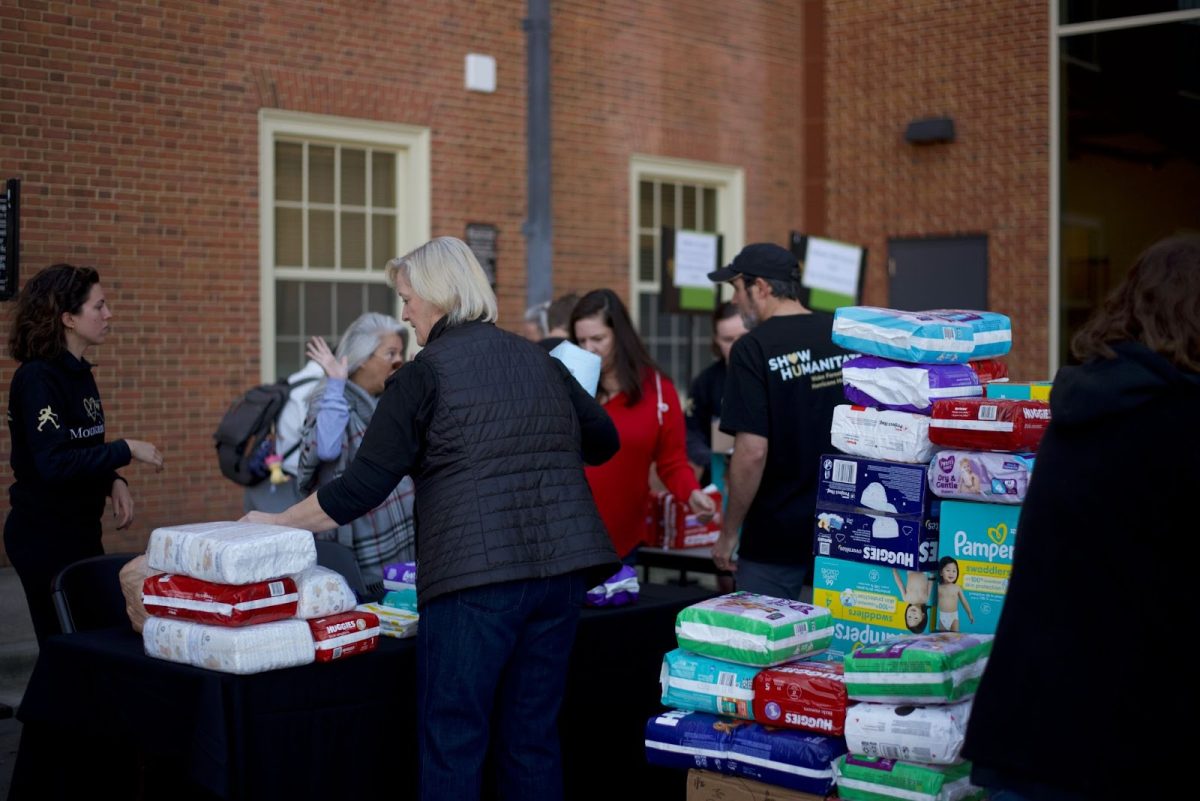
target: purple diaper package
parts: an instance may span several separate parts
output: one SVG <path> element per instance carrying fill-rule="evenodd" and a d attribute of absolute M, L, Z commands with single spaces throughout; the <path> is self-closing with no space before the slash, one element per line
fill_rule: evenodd
<path fill-rule="evenodd" d="M 825 797 L 831 789 L 833 778 L 832 762 L 847 751 L 844 738 L 791 729 L 766 727 L 759 724 L 706 713 L 671 710 L 649 718 L 645 731 L 646 760 L 651 764 L 685 769 L 694 768 L 705 769 Z"/>
<path fill-rule="evenodd" d="M 639 585 L 636 571 L 632 566 L 624 565 L 612 576 L 586 593 L 585 602 L 586 606 L 622 606 L 636 601 L 639 594 Z"/>
<path fill-rule="evenodd" d="M 956 450 L 942 450 L 935 454 L 927 469 L 928 488 L 941 498 L 961 499 L 1006 504 L 1020 504 L 1024 500 L 1035 459 L 1034 454 L 1023 454 Z"/>
<path fill-rule="evenodd" d="M 842 371 L 845 396 L 852 404 L 930 415 L 934 400 L 947 398 L 980 397 L 983 392 L 978 373 L 966 364 L 913 364 L 872 356 L 859 356 L 843 362 Z"/>

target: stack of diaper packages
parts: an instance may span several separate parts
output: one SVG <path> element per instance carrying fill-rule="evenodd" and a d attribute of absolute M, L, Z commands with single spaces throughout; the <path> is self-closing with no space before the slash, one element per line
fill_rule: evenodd
<path fill-rule="evenodd" d="M 146 554 L 148 566 L 159 573 L 145 578 L 142 588 L 143 603 L 149 615 L 142 632 L 145 651 L 150 656 L 231 673 L 245 674 L 339 658 L 374 648 L 379 630 L 376 616 L 354 612 L 355 596 L 342 575 L 317 565 L 312 533 L 289 527 L 249 523 L 217 522 L 158 528 L 152 532 Z"/>
<path fill-rule="evenodd" d="M 969 783 L 971 764 L 959 758 L 973 698 L 991 650 L 991 636 L 942 633 L 903 636 L 880 645 L 866 646 L 845 657 L 843 663 L 847 694 L 856 703 L 848 710 L 844 732 L 849 751 L 834 762 L 838 797 L 852 801 L 876 801 L 883 798 L 901 798 L 916 801 L 954 801 L 986 798 L 984 790 Z"/>
<path fill-rule="evenodd" d="M 745 592 L 737 592 L 696 603 L 680 612 L 675 623 L 678 648 L 665 655 L 660 675 L 663 705 L 672 708 L 649 719 L 644 733 L 647 761 L 655 765 L 715 772 L 763 788 L 762 798 L 824 799 L 832 786 L 832 760 L 847 750 L 842 736 L 847 703 L 841 665 L 822 660 L 832 638 L 832 621 L 828 610 L 808 604 Z M 707 783 L 721 785 L 723 781 L 711 776 Z"/>
<path fill-rule="evenodd" d="M 385 595 L 379 602 L 362 604 L 357 607 L 358 610 L 374 614 L 378 617 L 381 633 L 385 636 L 396 638 L 405 638 L 415 636 L 419 619 L 416 586 L 417 564 L 413 561 L 386 564 L 383 569 L 383 580 Z"/>
<path fill-rule="evenodd" d="M 942 499 L 937 571 L 938 595 L 935 630 L 994 634 L 1007 589 L 1015 546 L 1020 509 L 1033 471 L 1036 450 L 1051 418 L 1048 399 L 1049 385 L 1041 382 L 1033 384 L 990 384 L 985 387 L 988 397 L 977 399 L 938 400 L 935 404 L 930 436 L 939 447 L 927 467 L 928 489 Z"/>

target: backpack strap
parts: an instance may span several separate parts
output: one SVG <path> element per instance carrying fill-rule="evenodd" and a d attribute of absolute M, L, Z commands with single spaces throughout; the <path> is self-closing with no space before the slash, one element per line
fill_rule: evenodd
<path fill-rule="evenodd" d="M 289 392 L 301 386 L 315 382 L 319 380 L 317 377 L 309 377 L 293 383 L 288 383 Z M 295 453 L 302 446 L 302 440 L 297 440 L 285 453 L 281 454 L 281 459 L 285 460 Z"/>

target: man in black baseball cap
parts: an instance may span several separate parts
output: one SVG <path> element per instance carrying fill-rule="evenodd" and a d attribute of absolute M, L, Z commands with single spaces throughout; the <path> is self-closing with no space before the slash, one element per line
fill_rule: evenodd
<path fill-rule="evenodd" d="M 736 438 L 727 478 L 727 503 L 720 536 L 711 553 L 718 569 L 736 571 L 737 588 L 780 598 L 799 599 L 811 562 L 819 456 L 831 450 L 830 433 L 833 409 L 842 399 L 841 363 L 849 354 L 831 342 L 832 315 L 811 312 L 801 302 L 799 261 L 788 250 L 769 242 L 745 246 L 728 266 L 707 274 L 712 281 L 733 283 L 735 303 L 749 330 L 731 349 L 719 428 Z"/>

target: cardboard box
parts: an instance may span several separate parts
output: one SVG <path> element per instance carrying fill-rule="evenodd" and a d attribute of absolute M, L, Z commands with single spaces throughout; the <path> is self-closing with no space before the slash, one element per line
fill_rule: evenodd
<path fill-rule="evenodd" d="M 879 565 L 900 567 L 907 570 L 935 570 L 938 559 L 940 501 L 933 500 L 930 506 L 932 517 L 884 515 L 879 513 L 869 514 L 818 505 L 815 518 L 813 551 L 815 555 Z"/>
<path fill-rule="evenodd" d="M 904 634 L 932 632 L 932 610 L 936 603 L 933 574 L 817 556 L 814 563 L 813 604 L 830 609 L 834 620 L 834 637 L 828 651 L 833 656 L 844 656 L 860 647 L 884 642 Z M 905 590 L 922 596 L 917 604 L 905 600 Z"/>
<path fill-rule="evenodd" d="M 992 399 L 1036 400 L 1048 402 L 1052 385 L 1052 381 L 1041 381 L 1020 383 L 1006 382 L 993 382 L 985 384 L 984 389 L 985 398 Z"/>
<path fill-rule="evenodd" d="M 943 502 L 939 551 L 942 555 L 937 575 L 942 600 L 948 603 L 949 593 L 957 596 L 954 614 L 957 629 L 942 616 L 935 615 L 935 630 L 951 630 L 967 633 L 994 634 L 1008 586 L 1017 537 L 1017 527 L 1021 506 L 947 500 Z M 940 581 L 954 573 L 953 589 L 943 591 Z"/>
<path fill-rule="evenodd" d="M 817 505 L 822 508 L 916 517 L 930 519 L 935 497 L 926 487 L 926 464 L 912 464 L 877 460 L 841 454 L 825 454 L 820 459 Z"/>
<path fill-rule="evenodd" d="M 824 797 L 738 777 L 728 776 L 708 771 L 689 769 L 687 778 L 688 784 L 686 801 L 824 801 Z"/>

